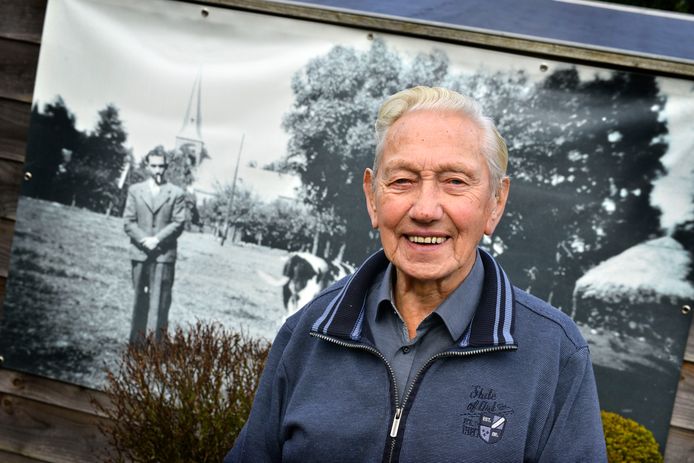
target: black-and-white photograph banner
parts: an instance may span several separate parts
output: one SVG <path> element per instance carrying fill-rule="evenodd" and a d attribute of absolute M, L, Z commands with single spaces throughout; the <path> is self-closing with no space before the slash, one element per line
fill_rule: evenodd
<path fill-rule="evenodd" d="M 370 225 L 362 193 L 362 172 L 373 163 L 375 110 L 387 96 L 413 85 L 447 86 L 478 99 L 493 118 L 509 144 L 511 191 L 506 214 L 494 236 L 480 244 L 497 256 L 514 284 L 573 316 L 590 345 L 602 407 L 632 418 L 650 428 L 664 449 L 690 318 L 681 315 L 679 306 L 694 299 L 692 252 L 694 248 L 694 82 L 655 75 L 586 66 L 321 23 L 211 7 L 160 0 L 50 0 L 45 21 L 26 158 L 26 176 L 20 196 L 3 317 L 0 321 L 0 351 L 7 367 L 98 388 L 105 383 L 104 367 L 112 367 L 123 349 L 143 331 L 207 321 L 271 341 L 284 320 L 326 286 L 349 273 L 380 245 Z"/>

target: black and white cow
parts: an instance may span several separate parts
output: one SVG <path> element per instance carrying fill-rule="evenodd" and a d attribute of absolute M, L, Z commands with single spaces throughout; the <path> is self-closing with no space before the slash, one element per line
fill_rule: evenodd
<path fill-rule="evenodd" d="M 338 261 L 328 261 L 322 258 L 306 252 L 293 252 L 288 257 L 284 265 L 282 278 L 274 278 L 261 271 L 258 272 L 267 282 L 276 286 L 282 286 L 283 302 L 289 316 L 308 303 L 321 291 L 334 282 L 348 275 L 354 271 L 354 267 L 344 262 Z"/>

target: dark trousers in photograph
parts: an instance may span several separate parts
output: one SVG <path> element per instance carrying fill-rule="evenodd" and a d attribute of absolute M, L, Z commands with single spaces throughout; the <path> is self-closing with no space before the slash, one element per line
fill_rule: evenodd
<path fill-rule="evenodd" d="M 174 277 L 175 262 L 132 261 L 132 275 L 135 297 L 131 330 L 130 343 L 142 342 L 147 333 L 154 331 L 157 342 L 162 338 L 162 330 L 167 328 L 168 316 L 172 298 L 172 289 Z"/>

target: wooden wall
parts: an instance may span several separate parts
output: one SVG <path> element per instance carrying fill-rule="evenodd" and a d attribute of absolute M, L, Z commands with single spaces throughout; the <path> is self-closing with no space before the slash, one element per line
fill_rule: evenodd
<path fill-rule="evenodd" d="M 102 418 L 94 409 L 91 400 L 105 401 L 103 394 L 81 387 L 13 371 L 0 369 L 0 462 L 59 462 L 94 461 L 107 445 L 95 426 Z M 22 177 L 32 95 L 37 66 L 43 20 L 47 0 L 0 0 L 0 121 L 0 301 L 3 296 L 8 271 L 10 246 L 14 227 L 18 190 Z M 694 462 L 694 327 L 693 323 L 675 405 L 666 451 L 666 462 Z"/>

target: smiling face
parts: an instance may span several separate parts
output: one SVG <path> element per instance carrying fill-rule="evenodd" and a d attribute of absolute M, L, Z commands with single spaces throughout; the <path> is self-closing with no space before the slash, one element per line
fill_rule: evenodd
<path fill-rule="evenodd" d="M 504 180 L 497 192 L 490 182 L 489 168 L 480 148 L 481 130 L 474 122 L 457 113 L 446 111 L 421 110 L 406 113 L 388 129 L 377 174 L 367 169 L 364 175 L 364 190 L 373 227 L 379 229 L 382 245 L 388 258 L 397 269 L 398 284 L 434 283 L 446 291 L 451 291 L 463 281 L 475 262 L 477 244 L 484 234 L 492 234 L 503 212 L 508 192 L 508 179 Z"/>

